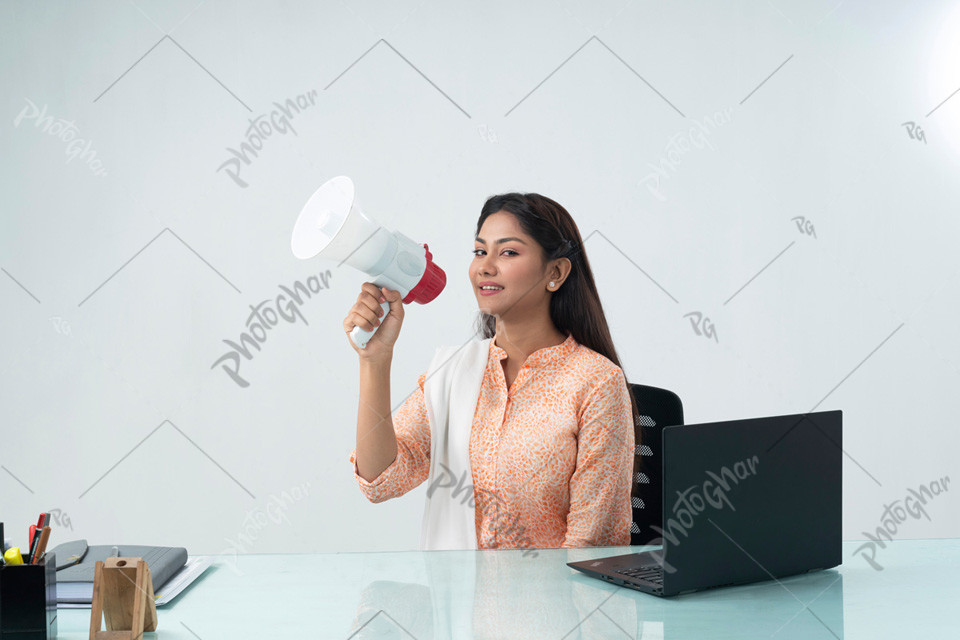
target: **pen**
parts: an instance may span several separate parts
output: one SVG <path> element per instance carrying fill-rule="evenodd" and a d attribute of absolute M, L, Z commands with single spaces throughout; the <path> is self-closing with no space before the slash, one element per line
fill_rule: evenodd
<path fill-rule="evenodd" d="M 31 535 L 31 543 L 28 547 L 26 556 L 24 560 L 25 564 L 30 564 L 30 563 L 40 539 L 40 535 Z M 34 529 L 34 525 L 31 525 L 31 529 Z"/>
<path fill-rule="evenodd" d="M 31 564 L 38 564 L 45 552 L 51 532 L 51 526 L 45 526 L 42 530 L 37 547 L 31 558 Z"/>
<path fill-rule="evenodd" d="M 36 525 L 30 525 L 30 536 L 28 542 L 28 547 L 32 548 L 35 538 L 35 534 L 42 530 L 47 524 L 48 514 L 45 512 L 41 512 L 38 518 Z"/>

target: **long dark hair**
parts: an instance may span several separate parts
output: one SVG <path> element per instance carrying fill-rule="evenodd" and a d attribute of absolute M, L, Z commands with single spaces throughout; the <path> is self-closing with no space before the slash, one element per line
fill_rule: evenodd
<path fill-rule="evenodd" d="M 572 264 L 571 271 L 561 287 L 551 295 L 550 318 L 560 332 L 571 334 L 577 342 L 604 356 L 622 369 L 621 364 L 611 338 L 595 282 L 578 228 L 571 216 L 560 204 L 549 198 L 536 193 L 508 193 L 488 198 L 482 208 L 477 224 L 477 237 L 486 218 L 497 212 L 506 211 L 515 217 L 523 230 L 542 247 L 545 261 L 566 257 Z M 496 316 L 481 312 L 478 321 L 478 333 L 484 339 L 494 337 L 496 332 Z M 636 446 L 640 445 L 640 421 L 637 401 L 627 381 L 627 388 L 630 399 Z"/>

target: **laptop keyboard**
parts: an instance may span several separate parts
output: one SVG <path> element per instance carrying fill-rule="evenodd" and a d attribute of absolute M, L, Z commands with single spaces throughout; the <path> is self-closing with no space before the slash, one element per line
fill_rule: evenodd
<path fill-rule="evenodd" d="M 652 565 L 645 565 L 623 569 L 616 573 L 634 579 L 641 580 L 662 586 L 663 580 L 663 568 L 659 565 L 654 564 Z"/>

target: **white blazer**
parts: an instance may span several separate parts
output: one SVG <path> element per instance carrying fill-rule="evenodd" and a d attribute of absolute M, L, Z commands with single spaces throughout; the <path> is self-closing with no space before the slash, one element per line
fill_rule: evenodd
<path fill-rule="evenodd" d="M 480 390 L 489 354 L 490 339 L 472 340 L 459 347 L 439 347 L 429 367 L 423 388 L 431 438 L 431 452 L 426 501 L 421 532 L 421 550 L 477 549 L 473 483 L 469 455 L 469 440 Z"/>

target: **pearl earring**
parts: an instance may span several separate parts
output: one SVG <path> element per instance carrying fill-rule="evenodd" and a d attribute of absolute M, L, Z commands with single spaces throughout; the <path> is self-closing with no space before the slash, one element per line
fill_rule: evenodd
<path fill-rule="evenodd" d="M 555 284 L 552 280 L 549 284 L 550 288 L 552 288 L 556 285 Z"/>

